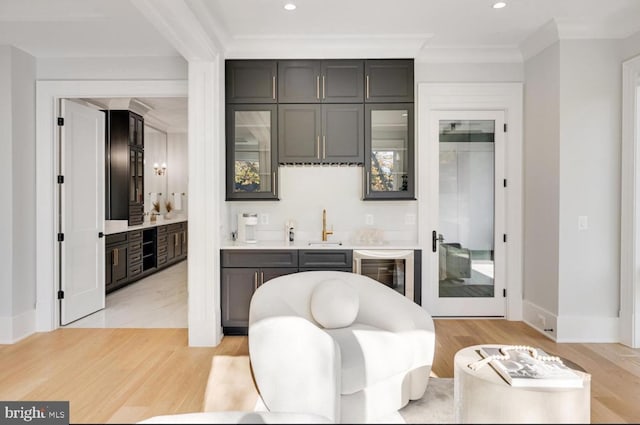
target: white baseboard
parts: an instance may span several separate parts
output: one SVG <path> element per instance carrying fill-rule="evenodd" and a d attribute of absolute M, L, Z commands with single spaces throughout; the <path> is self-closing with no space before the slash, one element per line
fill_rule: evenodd
<path fill-rule="evenodd" d="M 549 338 L 559 343 L 615 343 L 620 342 L 619 329 L 619 318 L 615 317 L 579 316 L 556 315 L 543 308 L 526 300 L 523 303 L 523 321 Z"/>
<path fill-rule="evenodd" d="M 12 317 L 0 317 L 0 344 L 13 344 L 35 333 L 35 309 L 31 309 Z"/>

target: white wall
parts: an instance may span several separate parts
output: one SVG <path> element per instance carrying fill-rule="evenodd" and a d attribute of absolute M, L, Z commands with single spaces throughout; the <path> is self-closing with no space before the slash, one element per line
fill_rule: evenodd
<path fill-rule="evenodd" d="M 35 324 L 36 281 L 35 274 L 36 264 L 35 203 L 35 84 L 36 64 L 34 58 L 18 49 L 11 47 L 1 47 L 0 52 L 0 109 L 3 124 L 1 131 L 2 141 L 0 165 L 1 171 L 0 177 L 5 184 L 4 203 L 1 232 L 5 236 L 0 253 L 0 266 L 4 272 L 0 286 L 3 300 L 0 305 L 0 343 L 12 342 L 25 336 L 33 331 Z"/>
<path fill-rule="evenodd" d="M 621 53 L 623 61 L 634 57 L 640 54 L 640 31 L 639 31 L 622 41 L 622 51 Z"/>
<path fill-rule="evenodd" d="M 523 63 L 430 63 L 415 61 L 414 77 L 416 84 L 423 82 L 519 82 L 523 81 L 524 75 Z"/>
<path fill-rule="evenodd" d="M 181 197 L 182 203 L 181 209 L 175 213 L 187 215 L 188 209 L 188 146 L 187 133 L 168 133 L 167 148 L 167 191 L 168 195 L 172 201 L 177 197 Z"/>
<path fill-rule="evenodd" d="M 37 58 L 37 80 L 75 80 L 79 79 L 100 80 L 123 79 L 137 80 L 170 79 L 182 80 L 187 79 L 187 62 L 181 57 L 127 57 L 107 58 L 98 57 L 94 58 Z"/>
<path fill-rule="evenodd" d="M 154 167 L 154 162 L 161 166 L 163 163 L 167 163 L 167 134 L 145 124 L 144 129 L 144 163 L 144 212 L 147 213 L 153 210 L 152 199 L 152 193 L 159 203 L 161 215 L 166 212 L 165 202 L 167 198 L 167 186 L 168 177 L 166 171 L 164 175 L 156 175 Z"/>
<path fill-rule="evenodd" d="M 617 317 L 619 308 L 620 224 L 621 82 L 621 65 L 620 44 L 619 40 L 562 40 L 560 44 L 560 186 L 559 315 L 565 316 Z M 578 230 L 578 216 L 588 216 L 588 230 Z"/>
<path fill-rule="evenodd" d="M 559 228 L 559 183 L 560 161 L 559 155 L 560 135 L 560 44 L 555 43 L 527 61 L 525 65 L 524 128 L 524 246 L 523 299 L 556 315 L 558 308 Z"/>
<path fill-rule="evenodd" d="M 10 202 L 13 196 L 13 178 L 12 155 L 13 150 L 12 125 L 12 57 L 13 49 L 8 46 L 0 46 L 0 181 L 4 182 L 5 191 L 4 199 Z M 10 329 L 4 329 L 6 320 L 10 320 L 12 313 L 13 271 L 12 265 L 13 251 L 13 208 L 0 208 L 0 232 L 3 241 L 0 245 L 0 268 L 3 272 L 3 276 L 0 280 L 0 342 L 10 334 Z"/>

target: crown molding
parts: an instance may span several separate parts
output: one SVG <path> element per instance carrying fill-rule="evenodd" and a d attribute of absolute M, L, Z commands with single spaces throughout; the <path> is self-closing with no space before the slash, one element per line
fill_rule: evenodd
<path fill-rule="evenodd" d="M 522 63 L 523 60 L 521 52 L 517 46 L 500 46 L 496 47 L 492 46 L 462 47 L 435 47 L 431 46 L 422 49 L 416 58 L 416 62 L 425 63 Z"/>
<path fill-rule="evenodd" d="M 432 36 L 431 34 L 413 34 L 411 35 L 344 35 L 322 36 L 299 36 L 295 35 L 283 36 L 253 36 L 233 37 L 225 50 L 225 57 L 230 59 L 251 58 L 324 58 L 328 57 L 337 58 L 365 58 L 369 57 L 384 58 L 414 58 Z"/>
<path fill-rule="evenodd" d="M 535 56 L 551 45 L 559 40 L 558 28 L 555 20 L 549 20 L 546 24 L 542 25 L 539 29 L 522 42 L 519 47 L 524 61 L 526 61 Z"/>

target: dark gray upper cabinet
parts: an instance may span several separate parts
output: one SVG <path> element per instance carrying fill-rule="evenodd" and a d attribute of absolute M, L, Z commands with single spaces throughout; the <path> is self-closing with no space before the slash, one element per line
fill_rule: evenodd
<path fill-rule="evenodd" d="M 339 60 L 284 60 L 278 62 L 278 103 L 354 103 L 363 102 L 364 92 L 364 60 Z"/>
<path fill-rule="evenodd" d="M 365 60 L 365 102 L 379 103 L 384 102 L 390 102 L 394 103 L 403 102 L 414 102 L 414 61 L 411 59 L 381 59 L 379 60 Z"/>
<path fill-rule="evenodd" d="M 280 163 L 362 163 L 364 158 L 364 109 L 363 104 L 280 104 L 278 108 L 278 150 Z"/>
<path fill-rule="evenodd" d="M 278 103 L 319 103 L 321 100 L 321 65 L 319 60 L 284 60 L 278 62 Z"/>
<path fill-rule="evenodd" d="M 323 162 L 334 163 L 362 163 L 364 159 L 364 108 L 363 104 L 326 104 L 322 106 L 322 118 L 321 157 Z"/>
<path fill-rule="evenodd" d="M 277 174 L 278 170 L 277 141 L 277 105 L 261 104 L 228 104 L 226 108 L 226 200 L 278 200 Z"/>
<path fill-rule="evenodd" d="M 320 96 L 323 103 L 354 103 L 363 102 L 364 94 L 364 60 L 323 60 L 321 64 Z"/>
<path fill-rule="evenodd" d="M 273 60 L 234 60 L 225 62 L 225 71 L 226 103 L 276 103 L 277 99 L 277 61 Z"/>
<path fill-rule="evenodd" d="M 279 163 L 321 163 L 321 105 L 307 104 L 278 104 L 278 141 Z"/>

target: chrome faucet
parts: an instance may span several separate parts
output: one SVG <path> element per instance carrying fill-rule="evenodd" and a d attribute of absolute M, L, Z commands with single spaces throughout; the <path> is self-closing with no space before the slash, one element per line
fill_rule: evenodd
<path fill-rule="evenodd" d="M 322 241 L 327 241 L 327 236 L 333 234 L 333 231 L 327 231 L 326 228 L 326 209 L 323 209 L 322 222 Z"/>

